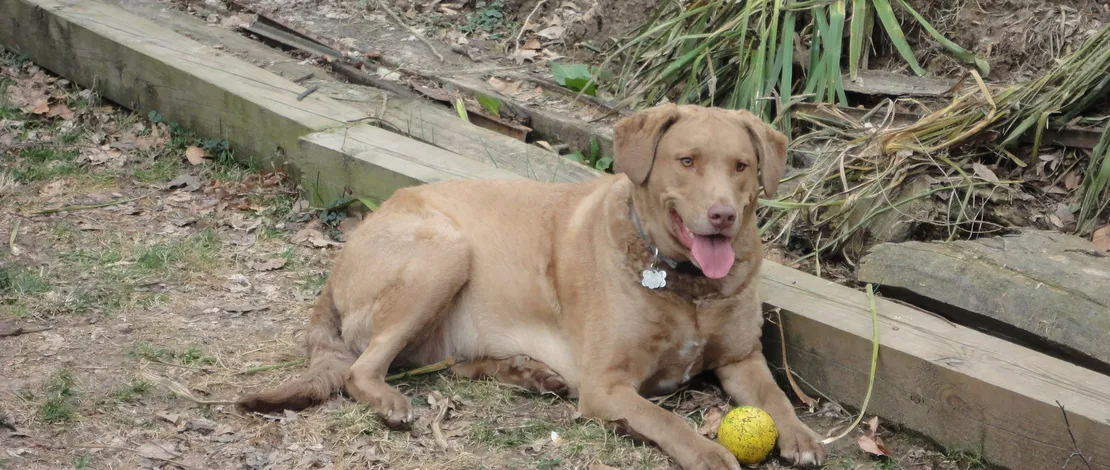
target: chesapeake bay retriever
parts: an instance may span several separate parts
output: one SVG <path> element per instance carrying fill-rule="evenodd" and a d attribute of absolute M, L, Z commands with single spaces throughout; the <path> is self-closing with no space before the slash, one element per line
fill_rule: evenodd
<path fill-rule="evenodd" d="M 490 376 L 536 390 L 562 392 L 578 397 L 580 413 L 618 425 L 633 436 L 657 444 L 685 469 L 739 469 L 738 461 L 722 446 L 699 435 L 685 420 L 643 398 L 670 392 L 701 371 L 712 370 L 733 400 L 766 409 L 779 427 L 779 454 L 797 464 L 821 464 L 825 451 L 816 434 L 798 419 L 785 393 L 775 384 L 760 348 L 762 316 L 756 289 L 763 251 L 754 216 L 761 179 L 765 193 L 772 196 L 785 167 L 786 138 L 748 112 L 667 104 L 636 113 L 615 126 L 615 164 L 619 173 L 575 184 L 540 183 L 522 179 L 444 182 L 399 190 L 351 234 L 310 317 L 306 340 L 312 363 L 305 375 L 270 391 L 241 398 L 240 408 L 259 411 L 304 408 L 327 400 L 340 390 L 369 405 L 391 426 L 403 426 L 413 419 L 411 401 L 384 381 L 388 368 L 427 365 L 452 357 L 462 361 L 451 370 L 466 377 Z"/>

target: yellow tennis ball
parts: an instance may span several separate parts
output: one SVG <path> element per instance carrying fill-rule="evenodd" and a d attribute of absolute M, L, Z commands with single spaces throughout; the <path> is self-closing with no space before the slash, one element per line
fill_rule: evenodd
<path fill-rule="evenodd" d="M 761 409 L 750 406 L 743 406 L 731 410 L 722 420 L 718 429 L 718 441 L 735 455 L 739 462 L 746 465 L 757 465 L 767 458 L 774 446 L 778 436 L 777 429 L 773 420 L 770 415 Z"/>

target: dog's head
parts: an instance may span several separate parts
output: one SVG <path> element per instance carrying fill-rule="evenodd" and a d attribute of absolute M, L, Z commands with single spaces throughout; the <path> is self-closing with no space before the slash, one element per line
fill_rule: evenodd
<path fill-rule="evenodd" d="M 752 227 L 761 181 L 765 195 L 773 196 L 785 169 L 787 138 L 749 112 L 685 105 L 666 104 L 637 113 L 619 122 L 615 129 L 615 170 L 625 174 L 635 185 L 636 208 L 650 237 L 664 255 L 677 259 L 687 258 L 697 264 L 708 277 L 717 279 L 727 275 L 736 259 L 733 242 L 743 229 Z"/>

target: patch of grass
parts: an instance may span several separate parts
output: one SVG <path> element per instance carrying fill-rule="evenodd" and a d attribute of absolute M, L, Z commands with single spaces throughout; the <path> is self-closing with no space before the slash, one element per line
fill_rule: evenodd
<path fill-rule="evenodd" d="M 10 171 L 12 176 L 19 182 L 29 182 L 51 180 L 63 176 L 77 174 L 81 169 L 74 163 L 80 153 L 74 150 L 63 149 L 52 146 L 23 148 L 17 155 L 17 163 L 11 167 Z"/>
<path fill-rule="evenodd" d="M 368 405 L 350 402 L 346 402 L 334 412 L 331 428 L 334 430 L 353 435 L 374 435 L 384 430 L 385 428 L 381 421 Z"/>
<path fill-rule="evenodd" d="M 528 445 L 541 438 L 550 436 L 550 432 L 558 429 L 557 424 L 547 420 L 529 419 L 522 424 L 513 426 L 499 426 L 495 420 L 482 419 L 475 422 L 468 436 L 474 442 L 496 448 L 509 448 Z"/>
<path fill-rule="evenodd" d="M 88 455 L 82 455 L 74 458 L 74 466 L 75 470 L 80 470 L 89 469 L 93 468 L 92 462 L 92 458 Z"/>
<path fill-rule="evenodd" d="M 154 388 L 151 383 L 141 380 L 135 380 L 128 384 L 111 392 L 108 396 L 106 401 L 131 404 L 138 402 L 144 396 Z"/>
<path fill-rule="evenodd" d="M 136 259 L 138 266 L 144 269 L 154 271 L 161 271 L 179 264 L 206 264 L 215 259 L 215 252 L 218 248 L 218 240 L 216 232 L 211 229 L 206 229 L 181 240 L 156 244 L 148 246 L 139 251 Z"/>
<path fill-rule="evenodd" d="M 216 363 L 215 358 L 208 356 L 201 350 L 196 347 L 181 351 L 165 348 L 159 348 L 144 342 L 139 342 L 127 354 L 132 357 L 158 362 L 191 366 L 212 365 Z"/>
<path fill-rule="evenodd" d="M 148 183 L 169 181 L 175 177 L 180 167 L 180 162 L 176 159 L 168 156 L 156 155 L 148 161 L 143 163 L 140 167 L 134 168 L 132 175 L 139 181 Z"/>
<path fill-rule="evenodd" d="M 59 369 L 55 376 L 43 387 L 47 395 L 47 399 L 40 407 L 39 413 L 42 420 L 47 423 L 52 424 L 71 422 L 76 417 L 76 407 L 75 400 L 78 392 L 74 378 L 70 372 L 64 369 Z"/>
<path fill-rule="evenodd" d="M 66 298 L 66 307 L 70 312 L 75 313 L 94 311 L 105 313 L 118 310 L 124 306 L 129 299 L 127 286 L 110 286 L 100 285 L 87 287 L 81 286 L 74 289 Z"/>
<path fill-rule="evenodd" d="M 14 120 L 18 118 L 23 117 L 21 111 L 17 108 L 6 106 L 0 106 L 0 119 Z M 4 94 L 3 86 L 0 86 L 0 95 Z M 5 82 L 0 82 L 1 83 L 7 83 Z"/>
<path fill-rule="evenodd" d="M 947 458 L 956 462 L 958 467 L 962 470 L 984 470 L 990 467 L 983 456 L 981 450 L 974 450 L 952 449 L 945 454 Z"/>
<path fill-rule="evenodd" d="M 7 297 L 21 297 L 46 292 L 51 290 L 51 286 L 45 280 L 41 271 L 36 269 L 15 267 L 0 267 L 0 296 Z"/>

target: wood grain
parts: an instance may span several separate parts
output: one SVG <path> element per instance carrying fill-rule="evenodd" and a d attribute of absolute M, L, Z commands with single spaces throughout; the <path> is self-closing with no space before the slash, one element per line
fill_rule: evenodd
<path fill-rule="evenodd" d="M 926 434 L 948 448 L 979 452 L 990 461 L 1014 469 L 1060 469 L 1073 450 L 1057 401 L 1067 408 L 1072 429 L 1085 455 L 1095 459 L 1095 468 L 1110 469 L 1110 378 L 884 299 L 878 299 L 881 347 L 874 394 L 868 411 Z M 872 327 L 866 294 L 765 260 L 761 295 L 767 305 L 783 309 L 789 363 L 793 369 L 816 389 L 848 406 L 856 406 L 865 394 L 869 372 Z M 776 335 L 766 335 L 766 351 L 779 351 Z"/>

